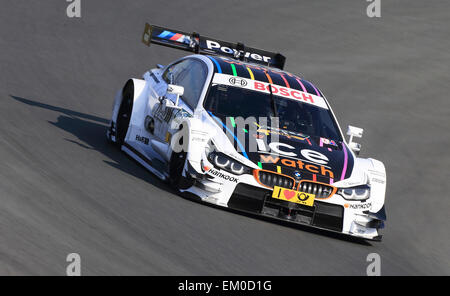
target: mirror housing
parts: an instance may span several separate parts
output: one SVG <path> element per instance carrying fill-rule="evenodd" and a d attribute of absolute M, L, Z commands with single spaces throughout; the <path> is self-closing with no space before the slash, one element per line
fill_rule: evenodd
<path fill-rule="evenodd" d="M 361 128 L 356 127 L 348 125 L 347 134 L 349 136 L 349 140 L 348 145 L 351 150 L 358 155 L 361 149 L 361 145 L 355 142 L 353 142 L 353 139 L 354 137 L 361 138 L 363 134 L 363 129 Z"/>
<path fill-rule="evenodd" d="M 359 155 L 361 148 L 361 144 L 354 142 L 352 142 L 348 144 L 348 147 L 357 155 Z"/>
<path fill-rule="evenodd" d="M 184 93 L 184 88 L 185 87 L 171 84 L 168 84 L 167 91 L 167 93 L 172 94 L 179 95 L 177 96 L 182 96 Z"/>
<path fill-rule="evenodd" d="M 168 94 L 175 94 L 176 96 L 176 101 L 175 106 L 178 106 L 179 98 L 181 96 L 184 94 L 184 88 L 185 87 L 176 85 L 170 84 L 168 84 L 167 91 Z"/>

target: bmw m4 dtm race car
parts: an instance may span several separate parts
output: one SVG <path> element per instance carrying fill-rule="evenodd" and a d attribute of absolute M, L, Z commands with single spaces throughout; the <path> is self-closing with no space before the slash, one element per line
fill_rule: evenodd
<path fill-rule="evenodd" d="M 358 157 L 361 146 L 353 141 L 353 137 L 361 137 L 363 130 L 349 125 L 347 133 L 350 137 L 347 142 L 325 97 L 315 85 L 296 75 L 283 71 L 285 59 L 283 55 L 249 47 L 241 43 L 233 43 L 147 24 L 142 39 L 148 47 L 151 43 L 188 51 L 194 53 L 165 66 L 159 65 L 145 73 L 141 79 L 130 79 L 116 95 L 107 138 L 158 177 L 169 182 L 181 192 L 195 196 L 206 202 L 221 206 L 372 240 L 381 240 L 381 230 L 386 219 L 384 204 L 386 184 L 386 176 L 384 164 L 376 159 Z"/>

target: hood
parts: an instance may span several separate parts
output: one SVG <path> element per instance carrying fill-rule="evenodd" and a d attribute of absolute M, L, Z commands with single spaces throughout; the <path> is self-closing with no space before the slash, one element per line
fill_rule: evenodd
<path fill-rule="evenodd" d="M 259 126 L 238 131 L 236 126 L 225 125 L 223 120 L 210 114 L 214 118 L 218 128 L 224 133 L 217 133 L 227 136 L 228 140 L 239 154 L 253 163 L 262 169 L 280 173 L 290 176 L 297 180 L 310 180 L 329 184 L 349 178 L 352 172 L 354 164 L 354 156 L 343 141 L 336 141 L 321 137 L 313 137 L 299 133 L 281 129 L 272 129 Z"/>

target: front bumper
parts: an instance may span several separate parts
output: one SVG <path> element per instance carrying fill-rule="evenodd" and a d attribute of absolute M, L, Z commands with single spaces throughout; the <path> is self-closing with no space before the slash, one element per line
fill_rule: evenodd
<path fill-rule="evenodd" d="M 329 199 L 325 200 L 316 199 L 312 207 L 272 198 L 272 190 L 257 183 L 251 175 L 234 176 L 237 178 L 224 178 L 224 174 L 232 176 L 224 171 L 222 175 L 209 173 L 205 175 L 189 174 L 197 180 L 194 186 L 186 191 L 196 195 L 206 202 L 221 206 L 252 213 L 293 223 L 300 224 L 345 234 L 369 240 L 381 240 L 380 230 L 385 227 L 383 221 L 386 219 L 383 208 L 377 213 L 370 212 L 369 203 L 354 202 L 350 203 L 336 194 Z"/>
<path fill-rule="evenodd" d="M 344 208 L 339 205 L 329 204 L 324 202 L 316 201 L 312 207 L 276 199 L 271 197 L 272 193 L 270 189 L 259 188 L 249 185 L 240 183 L 236 187 L 228 203 L 228 207 L 235 209 L 243 210 L 260 214 L 266 216 L 273 217 L 287 221 L 305 224 L 335 231 L 342 232 L 343 228 L 343 222 Z"/>

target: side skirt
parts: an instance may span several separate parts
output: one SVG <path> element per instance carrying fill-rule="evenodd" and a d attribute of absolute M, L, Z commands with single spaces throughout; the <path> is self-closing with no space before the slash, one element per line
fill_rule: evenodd
<path fill-rule="evenodd" d="M 126 142 L 122 145 L 122 146 L 121 150 L 128 154 L 130 156 L 138 162 L 148 170 L 159 178 L 163 180 L 167 180 L 167 175 L 163 173 L 162 173 L 153 167 L 152 161 L 149 159 Z"/>

